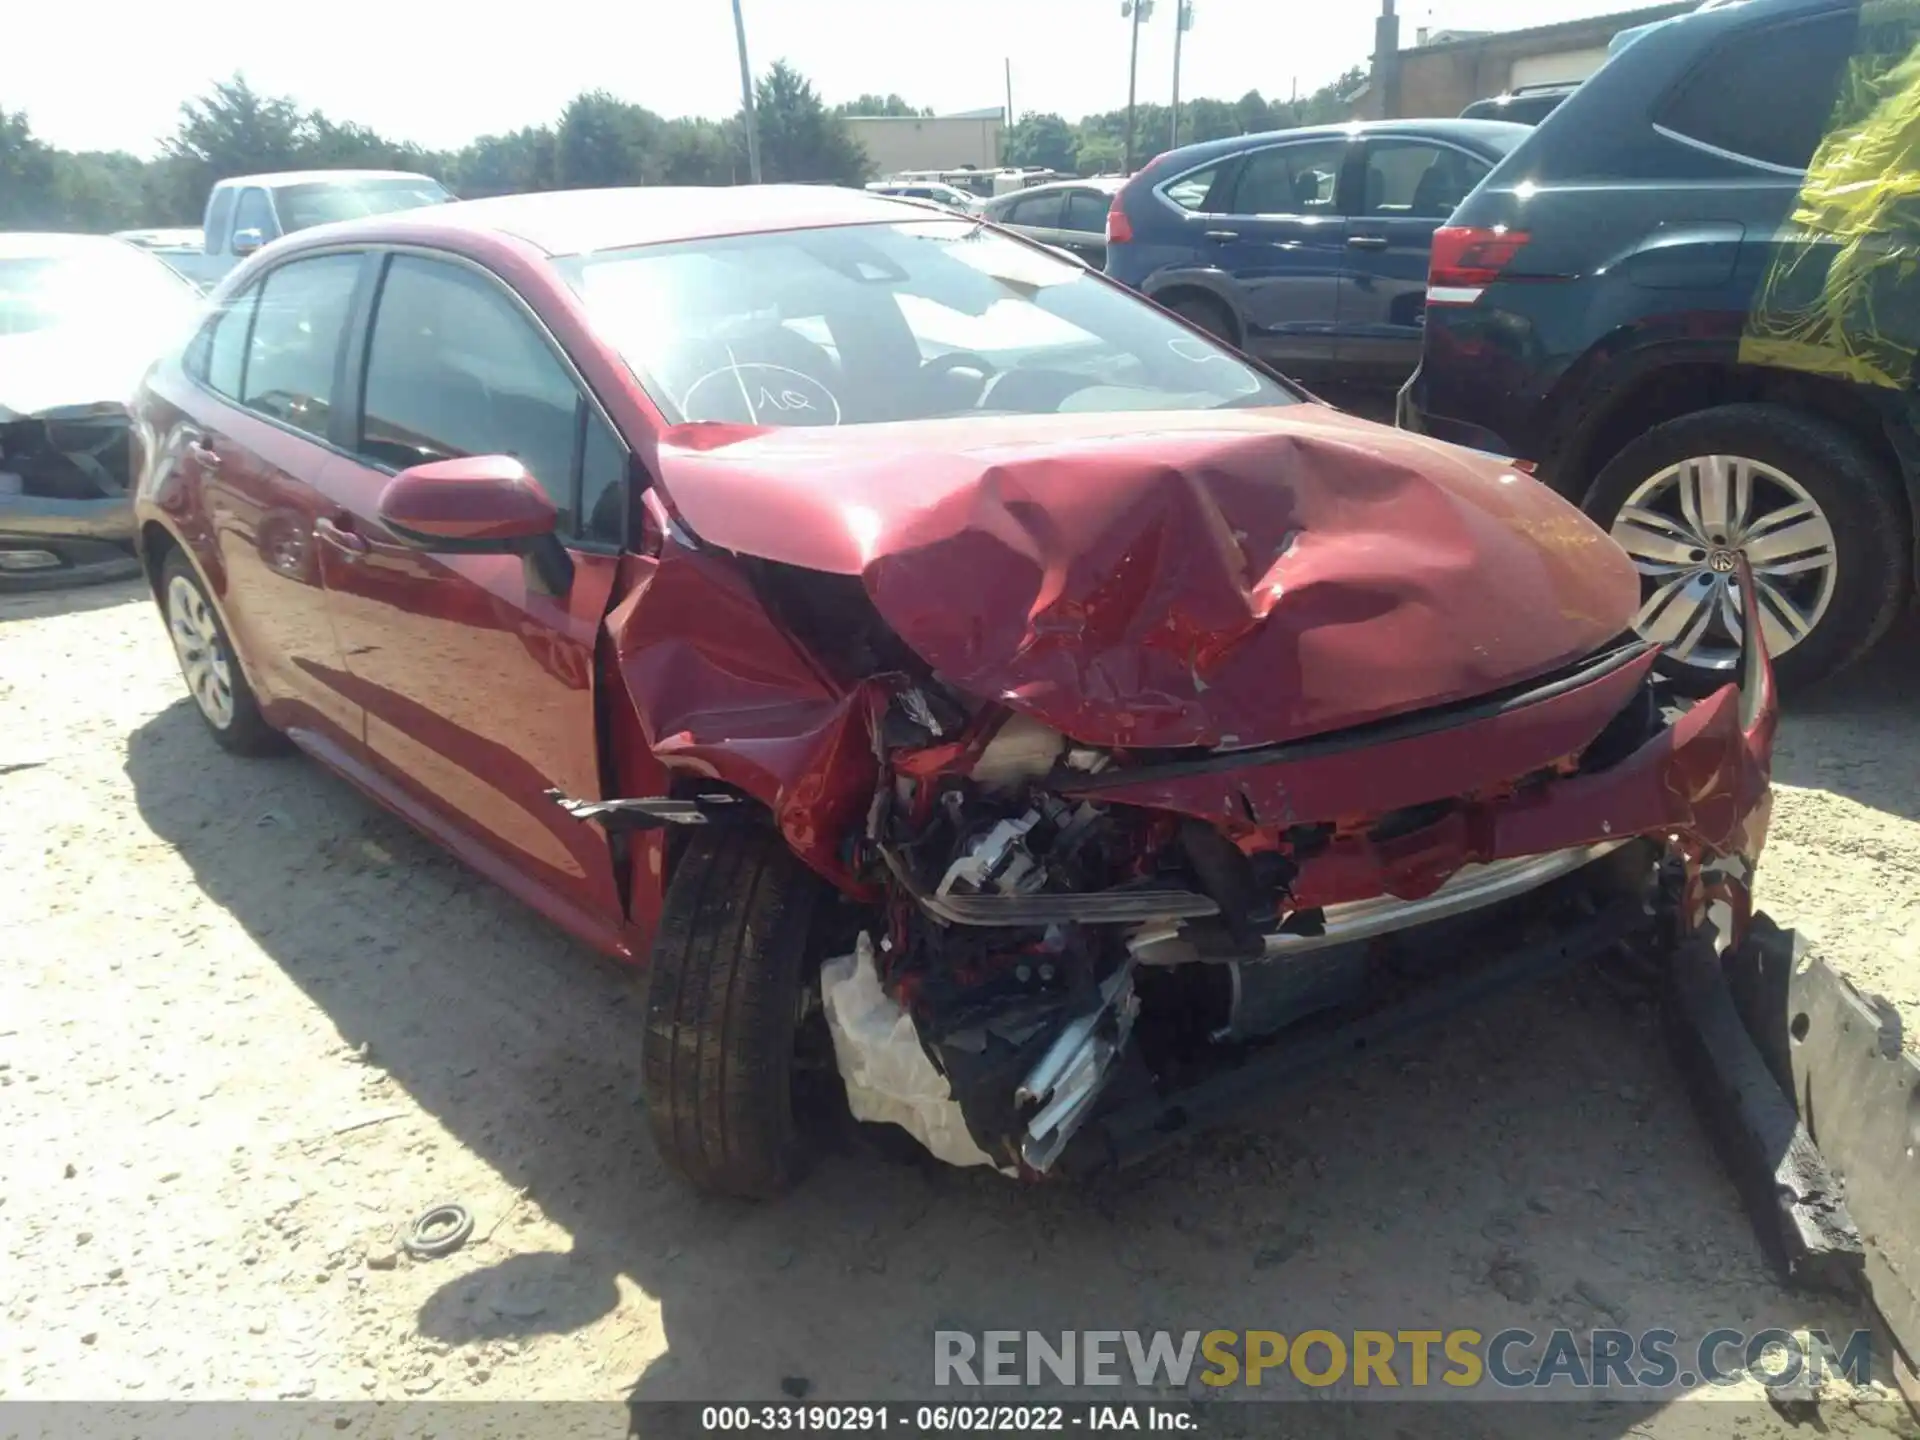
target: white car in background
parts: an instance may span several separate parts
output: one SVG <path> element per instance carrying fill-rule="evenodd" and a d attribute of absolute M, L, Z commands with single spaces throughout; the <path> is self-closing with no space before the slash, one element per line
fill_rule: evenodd
<path fill-rule="evenodd" d="M 965 214 L 977 214 L 981 207 L 981 198 L 957 187 L 943 182 L 919 180 L 871 181 L 865 188 L 870 193 L 926 201 Z"/>
<path fill-rule="evenodd" d="M 0 234 L 0 591 L 42 588 L 133 573 L 132 432 L 129 404 L 149 364 L 190 327 L 202 306 L 198 289 L 151 253 L 113 238 L 87 234 Z"/>
<path fill-rule="evenodd" d="M 1106 218 L 1114 197 L 1124 180 L 1114 177 L 1069 180 L 1033 186 L 994 197 L 981 208 L 982 217 L 1079 259 L 1096 269 L 1104 267 L 1106 256 Z"/>
<path fill-rule="evenodd" d="M 199 227 L 165 227 L 159 228 L 122 230 L 110 237 L 152 254 L 204 292 L 218 279 L 224 267 L 206 255 L 204 248 L 204 233 Z"/>

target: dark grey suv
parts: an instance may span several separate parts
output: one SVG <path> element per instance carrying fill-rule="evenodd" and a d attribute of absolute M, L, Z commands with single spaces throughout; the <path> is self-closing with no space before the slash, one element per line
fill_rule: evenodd
<path fill-rule="evenodd" d="M 1671 672 L 1701 689 L 1722 682 L 1736 664 L 1741 636 L 1740 556 L 1753 567 L 1768 644 L 1784 686 L 1813 683 L 1867 653 L 1914 591 L 1920 475 L 1920 0 L 1753 0 L 1711 4 L 1640 34 L 1528 136 L 1464 202 L 1434 238 L 1420 369 L 1403 396 L 1402 422 L 1450 440 L 1535 461 L 1543 479 L 1585 506 L 1636 560 L 1645 584 L 1639 631 L 1663 644 Z"/>

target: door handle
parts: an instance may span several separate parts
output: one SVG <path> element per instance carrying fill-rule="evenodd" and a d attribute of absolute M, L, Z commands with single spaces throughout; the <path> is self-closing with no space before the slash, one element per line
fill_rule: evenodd
<path fill-rule="evenodd" d="M 220 454 L 203 439 L 197 437 L 188 440 L 186 448 L 195 461 L 208 468 L 217 467 L 220 463 Z"/>
<path fill-rule="evenodd" d="M 1350 248 L 1376 250 L 1388 248 L 1389 241 L 1387 237 L 1375 235 L 1354 235 L 1348 237 L 1347 243 Z"/>
<path fill-rule="evenodd" d="M 1228 230 L 1209 230 L 1204 233 L 1204 238 L 1218 242 L 1230 242 L 1240 239 L 1239 232 Z"/>
<path fill-rule="evenodd" d="M 340 552 L 350 561 L 357 560 L 368 552 L 369 546 L 365 538 L 327 517 L 318 517 L 313 525 L 316 538 Z"/>

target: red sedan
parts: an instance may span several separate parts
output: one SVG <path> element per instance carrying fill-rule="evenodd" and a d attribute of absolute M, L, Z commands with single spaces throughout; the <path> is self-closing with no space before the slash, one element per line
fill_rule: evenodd
<path fill-rule="evenodd" d="M 1503 461 L 1343 416 L 1098 274 L 977 220 L 833 188 L 565 192 L 474 202 L 308 230 L 268 247 L 224 282 L 199 333 L 152 369 L 138 402 L 140 551 L 194 700 L 218 744 L 245 755 L 297 744 L 593 947 L 650 967 L 644 1087 L 661 1152 L 700 1186 L 736 1194 L 778 1192 L 804 1161 L 816 1092 L 863 1120 L 897 1123 L 945 1160 L 1038 1175 L 1069 1152 L 1177 1130 L 1280 1038 L 1350 1013 L 1543 920 L 1604 950 L 1629 934 L 1687 935 L 1723 900 L 1737 930 L 1766 824 L 1772 697 L 1764 648 L 1752 642 L 1740 682 L 1690 707 L 1666 693 L 1632 627 L 1641 587 L 1627 557 L 1574 509 Z"/>

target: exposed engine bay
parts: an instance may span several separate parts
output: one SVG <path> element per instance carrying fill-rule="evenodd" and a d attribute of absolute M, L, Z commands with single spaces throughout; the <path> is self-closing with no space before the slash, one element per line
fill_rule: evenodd
<path fill-rule="evenodd" d="M 1656 846 L 1610 842 L 1467 868 L 1427 897 L 1319 904 L 1303 878 L 1340 848 L 1417 838 L 1461 811 L 1457 802 L 1426 803 L 1358 824 L 1319 821 L 1266 832 L 1241 815 L 1233 826 L 1071 794 L 1109 770 L 1115 758 L 1021 715 L 986 706 L 973 717 L 925 681 L 898 690 L 884 725 L 891 779 L 874 798 L 868 855 L 884 865 L 882 923 L 822 972 L 824 1005 L 855 1118 L 901 1125 L 940 1159 L 1030 1176 L 1050 1171 L 1108 1089 L 1168 1092 L 1317 1015 L 1356 1010 L 1446 962 L 1491 909 L 1512 929 L 1516 905 L 1533 905 L 1567 875 L 1616 897 L 1635 891 L 1649 912 L 1660 873 Z M 1600 765 L 1636 750 L 1670 720 L 1650 679 L 1585 752 Z"/>

